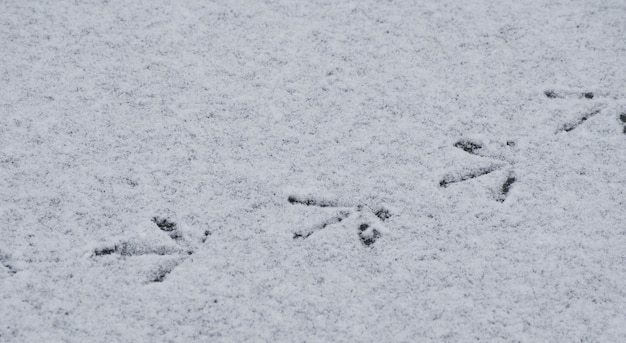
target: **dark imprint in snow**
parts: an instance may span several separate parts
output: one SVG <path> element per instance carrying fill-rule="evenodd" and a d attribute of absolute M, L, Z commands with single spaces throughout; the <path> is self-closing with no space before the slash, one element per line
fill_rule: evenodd
<path fill-rule="evenodd" d="M 117 247 L 116 245 L 115 247 L 111 248 L 108 247 L 104 248 L 100 248 L 95 250 L 94 253 L 95 256 L 101 256 L 110 255 L 114 253 L 116 253 Z"/>
<path fill-rule="evenodd" d="M 384 222 L 392 216 L 391 212 L 387 209 L 385 208 L 381 208 L 378 210 L 374 212 L 376 213 L 374 213 L 380 220 Z"/>
<path fill-rule="evenodd" d="M 545 96 L 551 99 L 553 99 L 561 97 L 562 96 L 557 95 L 557 93 L 552 90 L 548 90 L 544 92 Z"/>
<path fill-rule="evenodd" d="M 370 227 L 369 225 L 364 223 L 360 225 L 358 229 L 359 233 L 359 237 L 362 244 L 366 246 L 370 246 L 375 243 L 380 236 L 380 232 L 374 229 L 368 230 Z"/>
<path fill-rule="evenodd" d="M 343 210 L 333 217 L 313 227 L 306 230 L 294 233 L 293 240 L 306 239 L 313 234 L 330 226 L 341 222 L 354 213 L 350 210 Z M 301 204 L 309 206 L 328 207 L 338 207 L 337 203 L 308 197 L 303 198 L 295 196 L 289 196 L 288 201 L 292 204 Z M 375 242 L 381 235 L 380 231 L 373 229 L 367 230 L 370 226 L 367 224 L 361 224 L 359 228 L 359 232 L 358 234 L 361 241 L 365 246 L 369 246 Z M 377 218 L 383 222 L 390 218 L 392 214 L 390 210 L 384 207 L 379 207 L 373 210 L 368 208 Z M 360 212 L 368 207 L 359 204 L 356 208 L 356 212 Z"/>
<path fill-rule="evenodd" d="M 350 213 L 346 211 L 342 211 L 336 216 L 314 227 L 302 232 L 294 233 L 293 239 L 306 239 L 314 233 L 334 224 L 340 223 L 350 215 Z"/>
<path fill-rule="evenodd" d="M 176 265 L 168 266 L 162 266 L 157 270 L 155 271 L 155 275 L 150 280 L 150 282 L 163 282 L 166 278 L 178 265 L 179 264 L 174 264 Z"/>
<path fill-rule="evenodd" d="M 152 220 L 159 228 L 160 229 L 168 234 L 172 239 L 177 241 L 183 239 L 182 234 L 178 231 L 176 223 L 166 218 L 157 217 L 153 217 Z"/>
<path fill-rule="evenodd" d="M 17 272 L 14 268 L 9 262 L 9 257 L 5 255 L 0 255 L 0 265 L 4 266 L 7 270 L 10 275 L 13 275 L 17 273 Z"/>
<path fill-rule="evenodd" d="M 460 176 L 451 175 L 444 177 L 444 179 L 440 181 L 439 186 L 445 189 L 448 185 L 465 181 L 485 175 L 494 172 L 500 168 L 494 166 L 493 167 L 483 168 L 464 174 Z"/>
<path fill-rule="evenodd" d="M 145 255 L 176 256 L 181 256 L 182 252 L 178 249 L 165 246 L 153 246 L 137 242 L 121 242 L 116 244 L 98 248 L 93 251 L 93 256 L 103 256 L 115 254 L 126 257 Z M 183 239 L 182 235 L 178 230 L 177 224 L 169 219 L 158 217 L 153 217 L 152 221 L 157 225 L 159 229 L 167 233 L 173 239 L 177 241 Z M 182 261 L 180 261 L 159 266 L 157 270 L 153 272 L 153 276 L 147 281 L 152 282 L 163 282 L 166 278 Z M 205 230 L 202 240 L 203 244 L 211 234 L 211 231 Z M 191 255 L 195 252 L 192 250 L 186 250 L 187 255 Z"/>
<path fill-rule="evenodd" d="M 545 96 L 551 99 L 570 97 L 576 97 L 580 98 L 589 99 L 590 100 L 594 98 L 595 94 L 592 92 L 575 93 L 567 92 L 559 92 L 552 90 L 547 90 L 543 92 Z"/>
<path fill-rule="evenodd" d="M 211 231 L 207 230 L 205 230 L 204 235 L 202 239 L 202 243 L 205 243 L 208 238 L 212 233 Z"/>
<path fill-rule="evenodd" d="M 293 239 L 305 239 L 309 237 L 313 232 L 310 232 L 306 233 L 294 233 Z"/>
<path fill-rule="evenodd" d="M 482 145 L 481 145 L 477 143 L 466 140 L 462 140 L 455 143 L 454 146 L 467 152 L 471 154 L 475 154 L 476 150 L 482 149 Z"/>
<path fill-rule="evenodd" d="M 111 247 L 111 246 L 99 248 L 94 250 L 94 256 L 103 256 L 115 254 L 118 254 L 122 256 L 133 256 L 148 255 L 150 254 L 163 256 L 171 254 L 175 252 L 166 247 L 160 246 L 152 247 L 145 245 L 137 244 L 129 242 L 122 242 L 115 245 Z"/>
<path fill-rule="evenodd" d="M 172 222 L 165 218 L 155 217 L 153 217 L 152 220 L 160 229 L 167 232 L 172 231 L 176 229 L 176 223 Z"/>
<path fill-rule="evenodd" d="M 582 117 L 575 123 L 565 124 L 562 129 L 561 131 L 569 132 L 573 130 L 586 121 L 590 118 L 596 115 L 602 111 L 598 109 L 586 114 Z"/>
<path fill-rule="evenodd" d="M 336 207 L 338 206 L 336 202 L 332 201 L 316 199 L 309 197 L 300 197 L 293 195 L 292 195 L 288 197 L 288 199 L 289 203 L 294 204 L 299 204 L 309 206 L 315 206 L 324 208 L 325 207 Z"/>
<path fill-rule="evenodd" d="M 501 191 L 502 197 L 498 199 L 498 201 L 503 202 L 506 198 L 512 186 L 516 181 L 516 178 L 512 176 L 509 176 L 506 180 L 502 186 Z"/>

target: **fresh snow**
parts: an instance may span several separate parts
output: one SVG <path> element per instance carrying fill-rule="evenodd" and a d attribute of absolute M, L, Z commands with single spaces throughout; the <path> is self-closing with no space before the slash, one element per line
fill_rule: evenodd
<path fill-rule="evenodd" d="M 625 342 L 626 334 L 626 4 L 623 0 L 387 1 L 129 1 L 7 0 L 0 5 L 0 342 L 447 342 L 470 341 L 569 342 Z"/>

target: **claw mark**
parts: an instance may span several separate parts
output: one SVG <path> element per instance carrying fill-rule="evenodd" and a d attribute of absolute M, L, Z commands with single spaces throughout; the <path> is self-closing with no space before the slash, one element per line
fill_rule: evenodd
<path fill-rule="evenodd" d="M 332 218 L 303 232 L 294 233 L 293 239 L 305 239 L 312 235 L 312 234 L 329 226 L 339 223 L 351 215 L 350 211 L 341 211 L 339 214 Z"/>
<path fill-rule="evenodd" d="M 502 186 L 501 191 L 501 197 L 497 200 L 503 203 L 506 198 L 514 182 L 515 184 L 516 180 L 517 179 L 513 176 L 509 176 L 506 180 Z"/>
<path fill-rule="evenodd" d="M 338 207 L 337 203 L 333 201 L 320 199 L 315 199 L 311 197 L 302 197 L 294 195 L 290 195 L 288 198 L 289 203 L 294 204 L 299 204 L 308 206 L 327 207 Z"/>
<path fill-rule="evenodd" d="M 585 115 L 575 123 L 565 124 L 562 129 L 562 131 L 569 132 L 573 130 L 586 121 L 593 116 L 601 112 L 601 109 L 598 109 Z"/>
<path fill-rule="evenodd" d="M 453 175 L 449 175 L 445 176 L 443 180 L 440 181 L 439 186 L 445 188 L 451 184 L 461 182 L 475 178 L 491 173 L 499 169 L 499 167 L 494 166 L 486 168 L 482 168 L 460 176 Z"/>
<path fill-rule="evenodd" d="M 482 149 L 482 145 L 466 140 L 462 140 L 455 143 L 454 146 L 463 150 L 471 154 L 476 154 L 475 151 L 481 149 Z"/>
<path fill-rule="evenodd" d="M 376 240 L 380 237 L 380 233 L 377 229 L 372 228 L 367 224 L 361 224 L 358 229 L 359 231 L 359 237 L 361 241 L 365 246 L 369 246 L 376 242 Z"/>
<path fill-rule="evenodd" d="M 623 128 L 623 133 L 626 134 L 626 113 L 622 113 L 619 118 L 623 124 L 624 125 Z"/>

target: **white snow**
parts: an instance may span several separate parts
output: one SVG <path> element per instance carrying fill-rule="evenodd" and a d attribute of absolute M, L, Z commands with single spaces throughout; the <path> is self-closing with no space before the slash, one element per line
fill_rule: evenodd
<path fill-rule="evenodd" d="M 0 342 L 242 342 L 356 342 L 557 341 L 626 342 L 626 122 L 626 5 L 623 0 L 566 1 L 286 1 L 28 1 L 2 1 L 0 10 Z M 457 142 L 473 142 L 466 150 Z"/>

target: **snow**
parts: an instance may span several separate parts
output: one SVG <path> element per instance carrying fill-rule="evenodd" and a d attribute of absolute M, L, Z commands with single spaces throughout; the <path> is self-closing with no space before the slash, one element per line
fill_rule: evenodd
<path fill-rule="evenodd" d="M 0 7 L 0 204 L 0 341 L 238 342 L 243 341 L 315 342 L 514 341 L 626 341 L 626 311 L 626 142 L 624 118 L 626 114 L 626 6 L 623 1 L 358 1 L 142 1 L 53 1 L 4 1 Z"/>

